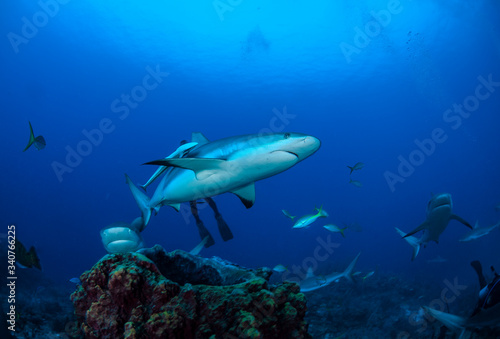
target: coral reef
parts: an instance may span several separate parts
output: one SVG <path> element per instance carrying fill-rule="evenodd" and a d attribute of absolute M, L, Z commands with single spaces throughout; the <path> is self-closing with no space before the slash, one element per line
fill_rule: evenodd
<path fill-rule="evenodd" d="M 252 270 L 243 268 L 218 258 L 206 259 L 178 250 L 167 253 L 157 244 L 154 248 L 142 250 L 138 253 L 110 254 L 101 259 L 91 270 L 81 274 L 82 283 L 71 296 L 80 328 L 86 338 L 310 338 L 305 320 L 306 301 L 297 284 L 288 282 L 272 287 L 268 282 L 271 271 L 267 269 Z"/>

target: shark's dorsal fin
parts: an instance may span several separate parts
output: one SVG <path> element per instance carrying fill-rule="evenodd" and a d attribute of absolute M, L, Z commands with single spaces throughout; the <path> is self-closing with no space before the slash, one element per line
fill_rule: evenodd
<path fill-rule="evenodd" d="M 201 132 L 192 132 L 192 136 L 191 141 L 194 142 L 199 143 L 197 144 L 202 145 L 210 142 L 209 141 Z"/>
<path fill-rule="evenodd" d="M 471 229 L 473 229 L 473 227 L 466 221 L 462 218 L 454 214 L 453 213 L 450 217 L 450 220 L 453 219 L 458 221 Z"/>
<path fill-rule="evenodd" d="M 167 159 L 161 159 L 146 163 L 146 164 L 151 165 L 169 166 L 182 168 L 191 170 L 195 173 L 197 180 L 202 180 L 213 174 L 211 170 L 218 170 L 222 169 L 222 165 L 227 161 L 225 160 L 218 159 L 200 158 L 171 158 Z"/>
<path fill-rule="evenodd" d="M 308 268 L 306 275 L 306 279 L 309 278 L 315 277 L 314 276 L 314 275 L 312 267 L 311 266 L 309 267 Z"/>
<path fill-rule="evenodd" d="M 427 220 L 420 225 L 412 231 L 411 231 L 402 237 L 404 238 L 408 237 L 418 232 L 428 228 L 429 224 Z"/>
<path fill-rule="evenodd" d="M 245 206 L 247 208 L 248 208 L 252 207 L 255 201 L 255 185 L 252 181 L 252 183 L 239 189 L 231 191 L 231 193 L 237 195 Z"/>

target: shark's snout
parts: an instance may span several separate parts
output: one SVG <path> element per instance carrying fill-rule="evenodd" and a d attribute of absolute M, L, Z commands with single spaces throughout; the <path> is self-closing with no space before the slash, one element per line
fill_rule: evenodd
<path fill-rule="evenodd" d="M 305 136 L 299 143 L 298 145 L 299 151 L 296 151 L 297 157 L 301 160 L 302 160 L 313 154 L 320 148 L 321 144 L 320 140 L 312 136 Z"/>
<path fill-rule="evenodd" d="M 429 201 L 428 208 L 430 210 L 434 210 L 441 207 L 447 207 L 451 208 L 452 204 L 451 195 L 447 193 L 443 193 L 445 194 L 440 194 L 435 196 Z"/>

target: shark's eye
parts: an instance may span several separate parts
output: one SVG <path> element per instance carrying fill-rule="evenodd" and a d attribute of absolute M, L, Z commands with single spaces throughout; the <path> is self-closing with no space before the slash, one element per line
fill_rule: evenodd
<path fill-rule="evenodd" d="M 284 135 L 284 139 L 288 139 L 290 137 L 290 133 L 285 133 Z"/>

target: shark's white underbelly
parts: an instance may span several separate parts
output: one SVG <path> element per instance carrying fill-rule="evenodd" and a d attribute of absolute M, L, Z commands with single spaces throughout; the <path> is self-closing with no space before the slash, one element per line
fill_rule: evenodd
<path fill-rule="evenodd" d="M 248 184 L 254 178 L 231 176 L 224 172 L 220 172 L 212 174 L 205 178 L 201 179 L 196 179 L 194 172 L 189 170 L 177 169 L 177 171 L 183 171 L 172 179 L 159 186 L 151 201 L 151 208 L 160 205 L 166 205 L 187 202 L 214 196 L 223 193 L 232 191 Z"/>

